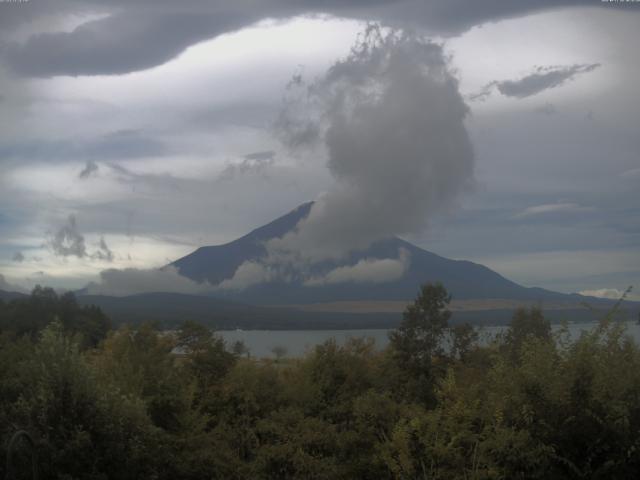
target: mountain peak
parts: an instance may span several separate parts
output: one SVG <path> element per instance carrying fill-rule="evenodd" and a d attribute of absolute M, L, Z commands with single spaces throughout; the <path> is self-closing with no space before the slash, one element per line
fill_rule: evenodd
<path fill-rule="evenodd" d="M 239 241 L 264 241 L 280 237 L 293 230 L 298 223 L 308 215 L 314 202 L 310 201 L 302 204 L 292 210 L 286 214 L 264 225 L 253 230 L 246 235 L 237 240 Z"/>

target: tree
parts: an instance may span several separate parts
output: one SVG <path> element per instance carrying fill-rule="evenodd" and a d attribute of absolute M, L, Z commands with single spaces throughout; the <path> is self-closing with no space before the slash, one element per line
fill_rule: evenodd
<path fill-rule="evenodd" d="M 12 383 L 19 387 L 19 396 L 12 400 L 3 386 L 0 419 L 4 447 L 6 431 L 11 434 L 18 429 L 27 430 L 34 439 L 40 471 L 45 479 L 78 478 L 94 479 L 105 478 L 133 479 L 140 478 L 158 478 L 157 460 L 160 446 L 157 440 L 157 430 L 151 423 L 143 405 L 138 399 L 124 395 L 112 384 L 101 382 L 86 354 L 81 351 L 78 335 L 69 336 L 60 322 L 53 322 L 41 332 L 39 341 L 30 347 L 30 355 L 17 365 Z M 11 429 L 6 423 L 10 419 Z"/>
<path fill-rule="evenodd" d="M 530 338 L 535 338 L 544 341 L 550 341 L 552 337 L 551 332 L 551 326 L 549 321 L 545 319 L 541 307 L 534 306 L 528 310 L 522 307 L 518 308 L 514 313 L 508 329 L 505 335 L 505 340 L 506 346 L 513 356 L 517 357 L 525 341 Z"/>
<path fill-rule="evenodd" d="M 432 284 L 428 283 L 422 286 L 419 294 L 413 303 L 406 308 L 403 314 L 403 320 L 399 328 L 390 334 L 390 344 L 393 358 L 398 364 L 415 382 L 415 393 L 423 400 L 432 400 L 434 370 L 433 357 L 442 355 L 442 342 L 452 312 L 446 309 L 452 298 L 441 283 Z"/>
<path fill-rule="evenodd" d="M 274 355 L 276 358 L 276 362 L 279 363 L 287 354 L 287 348 L 283 346 L 277 345 L 279 346 L 274 346 L 271 350 L 271 351 Z"/>
<path fill-rule="evenodd" d="M 186 321 L 181 326 L 178 332 L 176 346 L 182 349 L 187 360 L 186 364 L 197 380 L 200 394 L 204 394 L 209 388 L 227 374 L 237 360 L 235 354 L 227 351 L 224 339 L 213 332 L 208 328 L 198 323 L 191 321 Z"/>
<path fill-rule="evenodd" d="M 100 374 L 104 376 L 104 380 L 116 386 L 122 394 L 140 398 L 145 404 L 149 415 L 155 425 L 167 431 L 176 432 L 183 429 L 193 399 L 190 386 L 193 380 L 178 366 L 178 359 L 172 353 L 175 347 L 175 341 L 171 336 L 160 333 L 150 324 L 144 324 L 135 329 L 125 326 L 110 334 L 103 344 L 101 350 L 94 360 Z"/>
<path fill-rule="evenodd" d="M 111 323 L 107 316 L 97 306 L 83 306 L 79 305 L 73 293 L 68 292 L 60 296 L 52 289 L 36 286 L 29 297 L 14 299 L 0 310 L 0 330 L 9 332 L 16 336 L 29 335 L 34 342 L 42 330 L 53 321 L 59 321 L 67 333 L 74 334 L 79 333 L 82 337 L 81 347 L 86 348 L 94 348 L 105 338 L 111 327 Z"/>
<path fill-rule="evenodd" d="M 478 339 L 478 333 L 473 326 L 467 323 L 456 325 L 451 328 L 451 355 L 464 361 Z"/>
<path fill-rule="evenodd" d="M 247 346 L 244 341 L 240 340 L 236 340 L 232 345 L 232 349 L 231 347 L 232 352 L 235 356 L 239 358 L 246 355 L 248 358 L 250 355 L 250 350 Z"/>

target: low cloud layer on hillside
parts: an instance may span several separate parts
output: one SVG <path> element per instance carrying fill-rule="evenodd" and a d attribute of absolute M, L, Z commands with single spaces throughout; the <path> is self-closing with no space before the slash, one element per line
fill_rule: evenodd
<path fill-rule="evenodd" d="M 100 272 L 100 281 L 90 283 L 87 287 L 87 293 L 95 295 L 124 296 L 138 294 L 156 292 L 191 294 L 200 294 L 212 290 L 212 286 L 207 283 L 197 283 L 179 274 L 175 267 L 169 266 L 161 269 L 151 269 L 147 270 L 130 268 L 126 269 L 110 269 Z"/>

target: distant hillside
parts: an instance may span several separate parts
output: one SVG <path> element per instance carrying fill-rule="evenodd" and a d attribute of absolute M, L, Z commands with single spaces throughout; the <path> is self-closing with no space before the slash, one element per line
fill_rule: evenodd
<path fill-rule="evenodd" d="M 122 297 L 84 295 L 78 297 L 79 303 L 86 305 L 97 305 L 117 324 L 127 323 L 134 324 L 150 321 L 159 323 L 165 328 L 175 328 L 183 321 L 190 320 L 205 324 L 217 329 L 332 329 L 355 328 L 387 328 L 396 326 L 401 318 L 399 313 L 364 314 L 309 312 L 304 312 L 292 309 L 253 306 L 209 297 L 170 293 L 151 293 Z"/>
<path fill-rule="evenodd" d="M 7 301 L 13 300 L 14 299 L 23 298 L 27 296 L 25 294 L 17 292 L 11 292 L 0 290 L 0 300 Z"/>
<path fill-rule="evenodd" d="M 410 265 L 404 276 L 397 281 L 385 283 L 345 283 L 311 287 L 300 284 L 275 281 L 253 286 L 240 291 L 224 293 L 227 298 L 257 304 L 293 304 L 343 301 L 392 300 L 406 300 L 414 298 L 421 283 L 441 281 L 455 299 L 508 299 L 513 300 L 567 302 L 576 304 L 585 298 L 578 295 L 568 295 L 538 288 L 526 288 L 479 264 L 468 261 L 447 259 L 418 247 L 397 237 L 376 243 L 366 250 L 352 255 L 340 265 L 352 265 L 362 258 L 396 258 L 401 247 L 410 253 Z M 306 203 L 277 219 L 228 244 L 202 247 L 190 254 L 172 263 L 182 275 L 197 281 L 206 281 L 215 284 L 232 277 L 239 266 L 245 261 L 256 260 L 267 255 L 263 243 L 270 239 L 280 237 L 290 231 L 309 213 L 312 203 Z"/>
<path fill-rule="evenodd" d="M 343 311 L 311 306 L 287 308 L 283 307 L 262 307 L 227 301 L 216 298 L 172 293 L 149 293 L 124 297 L 113 297 L 94 295 L 86 295 L 78 297 L 79 304 L 99 306 L 115 324 L 137 324 L 148 321 L 160 323 L 163 328 L 176 328 L 183 320 L 193 320 L 220 330 L 247 329 L 268 330 L 331 330 L 369 328 L 395 328 L 400 324 L 403 309 L 400 305 L 386 311 Z M 515 305 L 490 305 L 475 310 L 461 309 L 453 303 L 452 308 L 452 323 L 469 322 L 476 325 L 507 325 L 511 319 Z M 556 303 L 545 310 L 545 316 L 552 322 L 568 321 L 585 322 L 595 320 L 611 306 L 611 302 L 593 302 L 601 314 L 595 314 L 582 307 L 559 307 Z M 637 318 L 640 304 L 630 302 L 624 306 L 625 320 Z"/>
<path fill-rule="evenodd" d="M 76 298 L 81 305 L 98 305 L 115 324 L 139 324 L 145 322 L 158 323 L 161 327 L 171 329 L 176 327 L 186 320 L 193 320 L 216 329 L 320 330 L 396 328 L 402 319 L 403 302 L 388 302 L 386 309 L 373 306 L 371 302 L 347 304 L 348 308 L 336 308 L 336 304 L 303 304 L 287 307 L 255 306 L 212 297 L 159 292 L 121 297 L 81 295 Z M 475 325 L 506 325 L 511 319 L 515 305 L 503 302 L 488 302 L 481 305 L 455 300 L 452 304 L 452 323 L 469 322 Z M 611 306 L 611 302 L 598 304 L 598 309 L 592 312 L 584 308 L 566 308 L 551 303 L 544 313 L 550 321 L 557 322 L 562 320 L 584 322 L 597 319 Z M 623 319 L 637 319 L 640 304 L 629 302 L 623 307 Z M 0 291 L 0 299 L 7 301 L 26 298 L 25 294 Z"/>
<path fill-rule="evenodd" d="M 217 298 L 169 293 L 151 293 L 121 297 L 97 296 L 78 296 L 78 302 L 84 305 L 97 305 L 108 315 L 115 324 L 137 324 L 150 321 L 159 323 L 163 328 L 176 328 L 182 321 L 191 320 L 205 324 L 219 330 L 238 329 L 293 330 L 322 330 L 391 328 L 399 326 L 402 316 L 401 311 L 373 312 L 360 313 L 292 308 L 255 306 L 222 300 Z M 486 309 L 458 311 L 453 309 L 452 323 L 470 322 L 475 325 L 507 325 L 513 315 L 513 308 Z M 545 311 L 545 315 L 551 322 L 568 321 L 586 322 L 596 320 L 606 310 L 590 311 L 584 308 L 569 308 L 561 309 L 553 308 Z M 625 308 L 626 319 L 635 318 L 637 311 L 637 304 L 634 313 L 630 312 L 629 307 Z"/>

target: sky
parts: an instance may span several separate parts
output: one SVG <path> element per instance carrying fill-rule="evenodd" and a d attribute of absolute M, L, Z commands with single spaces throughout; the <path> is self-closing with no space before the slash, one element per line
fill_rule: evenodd
<path fill-rule="evenodd" d="M 613 297 L 632 284 L 640 294 L 640 112 L 638 105 L 640 3 L 588 1 L 498 1 L 268 0 L 212 1 L 0 0 L 0 288 L 29 289 L 38 284 L 77 289 L 105 277 L 104 271 L 144 271 L 160 267 L 202 246 L 228 242 L 308 201 L 319 204 L 301 230 L 271 247 L 274 262 L 300 250 L 315 258 L 359 246 L 373 237 L 395 234 L 442 256 L 479 262 L 520 284 Z M 348 243 L 325 250 L 334 237 Z"/>

